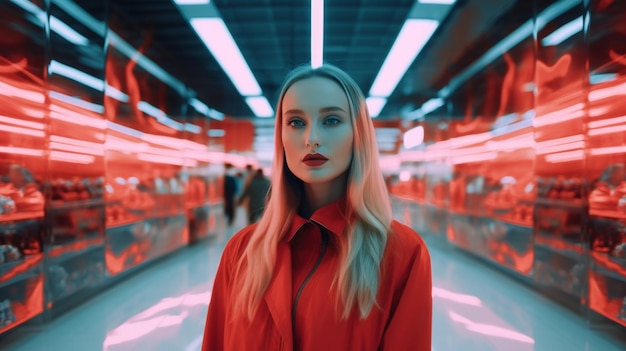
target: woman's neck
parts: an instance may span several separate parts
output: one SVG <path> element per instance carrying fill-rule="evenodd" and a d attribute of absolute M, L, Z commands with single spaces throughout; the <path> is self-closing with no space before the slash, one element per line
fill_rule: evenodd
<path fill-rule="evenodd" d="M 305 196 L 303 210 L 305 217 L 309 217 L 317 210 L 345 196 L 347 187 L 346 180 L 347 182 L 347 175 L 346 175 L 332 181 L 324 183 L 304 184 L 304 188 Z"/>

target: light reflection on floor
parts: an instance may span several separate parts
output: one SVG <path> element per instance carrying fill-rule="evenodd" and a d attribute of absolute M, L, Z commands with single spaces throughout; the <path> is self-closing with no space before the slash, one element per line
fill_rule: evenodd
<path fill-rule="evenodd" d="M 184 250 L 156 263 L 67 313 L 40 327 L 30 327 L 2 342 L 0 349 L 20 351 L 75 350 L 85 351 L 92 350 L 122 351 L 135 350 L 174 350 L 195 351 L 200 349 L 203 325 L 215 271 L 224 242 L 203 243 Z M 626 345 L 588 327 L 580 315 L 564 308 L 504 274 L 454 249 L 442 249 L 437 246 L 431 246 L 433 269 L 433 351 L 456 350 L 505 350 L 509 351 L 554 350 L 582 351 L 587 350 L 615 351 L 626 349 Z"/>

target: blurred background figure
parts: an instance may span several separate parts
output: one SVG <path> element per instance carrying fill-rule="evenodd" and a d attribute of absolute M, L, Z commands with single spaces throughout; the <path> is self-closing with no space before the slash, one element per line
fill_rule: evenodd
<path fill-rule="evenodd" d="M 232 226 L 235 216 L 234 210 L 234 206 L 235 196 L 237 192 L 237 181 L 235 177 L 232 173 L 233 172 L 233 168 L 232 164 L 227 163 L 223 166 L 225 167 L 224 179 L 223 183 L 224 187 L 224 213 L 228 226 Z"/>
<path fill-rule="evenodd" d="M 264 175 L 263 170 L 259 168 L 251 173 L 252 175 L 249 181 L 244 189 L 243 193 L 239 199 L 239 205 L 243 205 L 247 200 L 248 225 L 256 222 L 263 212 L 265 207 L 265 201 L 270 185 L 269 179 Z"/>

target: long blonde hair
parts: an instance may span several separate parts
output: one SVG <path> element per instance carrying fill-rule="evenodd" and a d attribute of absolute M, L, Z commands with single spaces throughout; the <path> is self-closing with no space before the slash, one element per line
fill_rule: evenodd
<path fill-rule="evenodd" d="M 338 306 L 343 306 L 342 318 L 347 318 L 354 307 L 358 307 L 361 318 L 367 317 L 376 302 L 380 276 L 380 264 L 386 245 L 392 219 L 391 208 L 387 191 L 378 161 L 378 151 L 374 128 L 367 109 L 364 96 L 356 82 L 343 71 L 333 65 L 325 65 L 314 69 L 309 66 L 298 67 L 289 74 L 281 90 L 276 108 L 274 158 L 272 168 L 271 188 L 265 211 L 252 234 L 244 253 L 237 263 L 235 281 L 235 311 L 252 319 L 272 278 L 277 254 L 277 245 L 286 234 L 304 196 L 303 182 L 290 171 L 286 163 L 282 140 L 282 103 L 287 90 L 297 81 L 312 77 L 323 77 L 338 83 L 347 95 L 353 132 L 353 157 L 348 173 L 346 218 L 352 219 L 338 242 L 340 265 L 334 280 L 339 288 L 337 299 Z"/>

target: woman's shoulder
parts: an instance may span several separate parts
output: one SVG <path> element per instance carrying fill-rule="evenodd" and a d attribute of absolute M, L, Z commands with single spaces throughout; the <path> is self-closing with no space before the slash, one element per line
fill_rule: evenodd
<path fill-rule="evenodd" d="M 403 252 L 410 256 L 423 252 L 428 252 L 427 245 L 419 233 L 418 233 L 409 226 L 394 219 L 391 224 L 391 232 L 388 238 L 388 248 L 397 253 Z"/>

